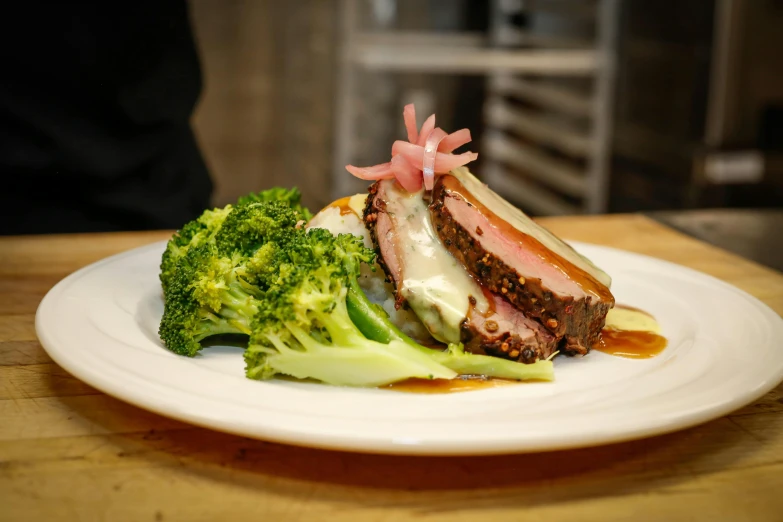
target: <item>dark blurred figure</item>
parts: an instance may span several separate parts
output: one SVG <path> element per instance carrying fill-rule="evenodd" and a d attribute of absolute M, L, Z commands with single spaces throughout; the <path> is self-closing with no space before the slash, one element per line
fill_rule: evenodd
<path fill-rule="evenodd" d="M 212 185 L 189 122 L 201 90 L 201 73 L 185 0 L 127 2 L 16 2 L 3 8 L 0 27 L 0 235 L 175 228 L 199 214 L 209 203 Z"/>

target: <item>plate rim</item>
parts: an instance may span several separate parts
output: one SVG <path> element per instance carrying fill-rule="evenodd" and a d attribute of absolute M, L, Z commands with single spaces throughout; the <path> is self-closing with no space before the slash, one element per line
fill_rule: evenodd
<path fill-rule="evenodd" d="M 731 399 L 663 425 L 617 431 L 538 444 L 525 443 L 523 447 L 506 438 L 504 443 L 489 446 L 478 442 L 468 447 L 462 442 L 437 446 L 430 443 L 404 444 L 386 440 L 373 440 L 346 439 L 343 435 L 326 434 L 313 431 L 289 430 L 267 426 L 255 426 L 251 431 L 238 424 L 169 408 L 140 394 L 128 393 L 110 379 L 77 364 L 67 356 L 67 350 L 60 349 L 47 331 L 46 324 L 48 310 L 64 290 L 76 280 L 101 266 L 129 256 L 142 254 L 146 250 L 162 250 L 168 240 L 160 240 L 108 256 L 78 269 L 57 282 L 46 294 L 37 307 L 35 318 L 35 329 L 39 342 L 55 363 L 77 378 L 114 398 L 160 415 L 196 426 L 241 436 L 296 446 L 333 450 L 376 454 L 434 456 L 455 456 L 517 454 L 575 449 L 642 439 L 683 430 L 720 418 L 757 400 L 783 382 L 783 364 L 752 389 L 748 389 Z M 578 250 L 582 247 L 597 248 L 612 254 L 619 254 L 664 264 L 669 268 L 704 279 L 736 294 L 765 313 L 774 327 L 783 330 L 783 318 L 760 299 L 727 282 L 695 269 L 652 256 L 603 245 L 579 241 L 566 241 Z"/>

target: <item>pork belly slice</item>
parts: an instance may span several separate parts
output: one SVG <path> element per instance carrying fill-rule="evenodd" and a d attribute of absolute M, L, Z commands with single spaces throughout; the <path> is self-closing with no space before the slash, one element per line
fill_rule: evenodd
<path fill-rule="evenodd" d="M 553 244 L 551 232 L 539 233 L 540 226 L 522 220 L 532 221 L 522 213 L 512 214 L 498 201 L 499 197 L 484 185 L 467 178 L 461 178 L 451 175 L 440 176 L 434 188 L 429 208 L 436 231 L 446 247 L 485 287 L 507 299 L 528 317 L 537 319 L 559 339 L 563 338 L 562 349 L 569 354 L 586 354 L 596 341 L 605 322 L 607 312 L 614 304 L 614 298 L 605 282 L 609 277 L 560 240 L 554 249 L 543 243 Z M 492 209 L 484 203 L 491 202 Z M 491 194 L 476 194 L 485 191 Z"/>
<path fill-rule="evenodd" d="M 557 349 L 557 338 L 536 321 L 528 318 L 518 309 L 496 294 L 491 294 L 491 308 L 487 314 L 470 313 L 462 325 L 462 341 L 466 351 L 477 354 L 495 356 L 514 360 L 525 363 L 531 363 L 549 358 Z"/>
<path fill-rule="evenodd" d="M 463 342 L 469 351 L 504 357 L 529 363 L 551 356 L 557 340 L 536 322 L 527 318 L 518 310 L 498 296 L 481 287 L 476 280 L 449 251 L 440 239 L 432 224 L 427 202 L 423 200 L 421 192 L 411 193 L 404 191 L 395 180 L 381 180 L 370 187 L 364 214 L 365 222 L 378 254 L 378 262 L 383 268 L 395 289 L 397 307 L 406 306 L 413 310 L 434 338 L 445 343 Z"/>

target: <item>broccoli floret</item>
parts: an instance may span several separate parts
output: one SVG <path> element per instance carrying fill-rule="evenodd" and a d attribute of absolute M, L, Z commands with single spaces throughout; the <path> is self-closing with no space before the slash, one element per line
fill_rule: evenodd
<path fill-rule="evenodd" d="M 215 243 L 221 255 L 231 255 L 236 252 L 246 255 L 251 255 L 265 244 L 279 242 L 283 236 L 294 234 L 297 223 L 301 220 L 301 215 L 286 203 L 281 201 L 247 203 L 237 207 L 228 215 L 215 235 Z"/>
<path fill-rule="evenodd" d="M 210 231 L 209 240 L 203 239 L 198 243 L 191 242 L 183 255 L 179 256 L 169 276 L 165 297 L 164 313 L 159 330 L 160 337 L 169 349 L 179 354 L 194 356 L 202 348 L 202 341 L 214 335 L 229 334 L 250 334 L 252 322 L 258 307 L 257 297 L 277 278 L 281 261 L 288 258 L 289 237 L 304 233 L 295 228 L 300 215 L 284 202 L 249 203 L 231 208 L 215 230 Z"/>
<path fill-rule="evenodd" d="M 458 375 L 418 349 L 400 341 L 380 342 L 367 339 L 350 318 L 346 302 L 349 282 L 358 276 L 360 263 L 374 260 L 374 252 L 364 247 L 361 238 L 345 234 L 335 236 L 323 229 L 313 229 L 293 236 L 286 249 L 289 258 L 279 264 L 276 279 L 260 299 L 259 309 L 245 356 L 247 377 L 255 379 L 268 379 L 280 373 L 302 379 L 309 378 L 336 385 L 361 386 L 377 386 L 413 377 L 450 379 Z"/>
<path fill-rule="evenodd" d="M 159 330 L 160 337 L 168 349 L 180 355 L 195 356 L 202 347 L 202 341 L 211 336 L 225 334 L 251 334 L 250 327 L 258 306 L 256 297 L 260 293 L 256 287 L 243 279 L 246 258 L 238 254 L 230 257 L 220 256 L 214 244 L 203 244 L 190 248 L 178 264 L 178 269 L 170 282 L 166 296 L 163 316 Z"/>
<path fill-rule="evenodd" d="M 165 293 L 170 281 L 175 274 L 178 261 L 184 256 L 191 247 L 212 241 L 215 234 L 220 228 L 223 222 L 232 210 L 232 205 L 204 211 L 200 217 L 186 224 L 171 237 L 162 256 L 159 278 Z"/>
<path fill-rule="evenodd" d="M 313 216 L 311 212 L 305 207 L 301 205 L 301 193 L 298 188 L 287 189 L 280 187 L 275 187 L 270 189 L 256 193 L 251 193 L 247 195 L 240 197 L 237 202 L 237 206 L 252 203 L 278 201 L 286 204 L 300 214 L 305 221 L 309 221 Z"/>
<path fill-rule="evenodd" d="M 221 229 L 224 221 L 236 207 L 251 205 L 255 203 L 267 203 L 274 202 L 278 204 L 278 209 L 287 208 L 293 211 L 293 214 L 285 212 L 286 216 L 285 222 L 280 224 L 280 229 L 290 225 L 291 216 L 295 216 L 293 225 L 300 221 L 309 221 L 312 217 L 311 212 L 305 207 L 301 205 L 301 193 L 297 188 L 287 189 L 280 187 L 276 187 L 257 193 L 253 193 L 240 197 L 236 205 L 227 205 L 222 208 L 216 208 L 204 211 L 200 217 L 186 224 L 172 236 L 162 257 L 159 277 L 165 294 L 180 258 L 185 255 L 190 247 L 214 240 L 216 232 Z M 233 221 L 242 225 L 244 217 L 234 216 Z M 224 252 L 232 238 L 222 240 Z M 253 241 L 247 240 L 245 245 Z"/>

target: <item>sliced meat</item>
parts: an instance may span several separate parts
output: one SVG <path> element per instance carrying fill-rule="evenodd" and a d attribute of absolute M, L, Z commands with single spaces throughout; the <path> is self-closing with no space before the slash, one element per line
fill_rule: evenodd
<path fill-rule="evenodd" d="M 435 339 L 448 343 L 463 342 L 469 351 L 508 358 L 530 363 L 550 356 L 556 347 L 556 338 L 535 321 L 527 318 L 518 310 L 498 296 L 481 287 L 445 246 L 434 229 L 427 202 L 422 199 L 422 193 L 408 193 L 393 180 L 381 180 L 370 188 L 364 214 L 365 222 L 376 248 L 378 260 L 395 288 L 397 306 L 407 305 L 413 310 Z"/>
<path fill-rule="evenodd" d="M 587 353 L 597 339 L 604 324 L 607 312 L 614 304 L 614 299 L 608 287 L 588 272 L 546 246 L 540 241 L 497 215 L 494 210 L 489 208 L 455 176 L 447 175 L 439 177 L 433 191 L 430 210 L 437 233 L 450 252 L 488 289 L 503 296 L 527 316 L 537 319 L 559 339 L 564 338 L 563 349 L 566 353 L 581 354 Z M 472 184 L 472 191 L 489 190 L 485 185 Z"/>
<path fill-rule="evenodd" d="M 387 276 L 388 281 L 395 286 L 396 307 L 399 308 L 404 303 L 398 284 L 402 278 L 401 268 L 394 238 L 393 222 L 386 210 L 386 201 L 388 197 L 389 182 L 378 181 L 370 186 L 368 192 L 363 215 L 366 228 L 369 232 L 377 254 L 377 262 L 383 269 Z"/>
<path fill-rule="evenodd" d="M 395 286 L 397 307 L 406 305 L 412 309 L 434 337 L 441 342 L 456 343 L 460 341 L 461 324 L 467 315 L 472 299 L 479 311 L 489 310 L 489 303 L 477 282 L 451 254 L 443 245 L 432 225 L 427 203 L 422 197 L 422 192 L 411 193 L 405 190 L 394 180 L 381 180 L 372 187 L 365 211 L 365 219 L 385 271 Z"/>
<path fill-rule="evenodd" d="M 519 310 L 499 296 L 492 294 L 491 310 L 487 313 L 471 312 L 462 324 L 462 338 L 466 351 L 473 353 L 501 357 L 528 363 L 549 358 L 557 348 L 557 338 L 536 321 L 528 318 Z"/>

